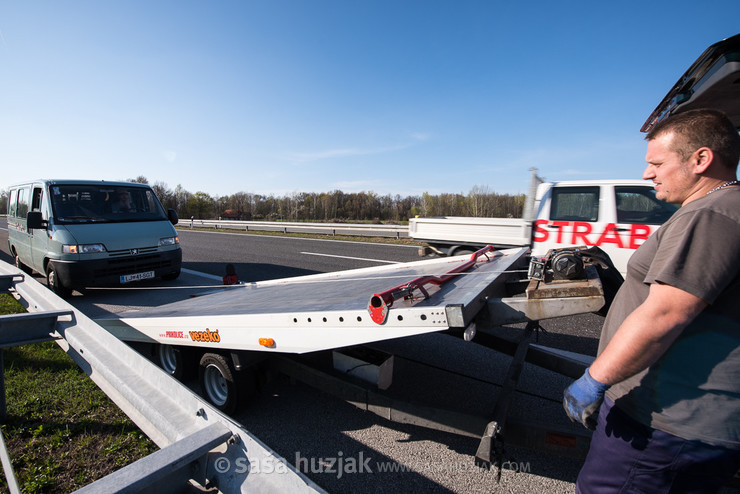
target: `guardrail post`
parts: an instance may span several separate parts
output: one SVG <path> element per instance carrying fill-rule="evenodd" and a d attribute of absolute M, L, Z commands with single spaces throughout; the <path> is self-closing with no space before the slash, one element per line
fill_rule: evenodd
<path fill-rule="evenodd" d="M 21 492 L 12 464 L 8 450 L 3 437 L 2 432 L 0 432 L 0 458 L 2 461 L 2 466 L 5 473 L 5 477 L 8 485 L 9 492 L 13 494 L 18 494 Z"/>

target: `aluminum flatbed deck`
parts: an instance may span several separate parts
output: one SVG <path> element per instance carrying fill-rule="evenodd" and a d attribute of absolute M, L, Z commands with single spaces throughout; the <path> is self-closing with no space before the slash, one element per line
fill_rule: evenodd
<path fill-rule="evenodd" d="M 210 294 L 148 310 L 121 314 L 118 319 L 100 319 L 98 323 L 123 340 L 149 342 L 206 348 L 287 353 L 302 353 L 336 348 L 466 326 L 485 304 L 485 297 L 503 296 L 505 275 L 526 259 L 527 248 L 515 248 L 480 255 L 468 270 L 453 276 L 443 285 L 432 285 L 414 292 L 412 298 L 401 298 L 392 302 L 383 321 L 379 323 L 372 319 L 369 305 L 372 296 L 412 280 L 425 277 L 438 278 L 472 260 L 468 256 L 444 258 L 234 286 Z"/>

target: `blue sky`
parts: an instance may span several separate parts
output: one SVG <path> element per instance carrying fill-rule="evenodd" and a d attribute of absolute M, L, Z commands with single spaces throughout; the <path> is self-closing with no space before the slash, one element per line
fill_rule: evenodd
<path fill-rule="evenodd" d="M 372 191 L 379 194 L 466 193 L 475 185 L 506 194 L 526 191 L 530 166 L 550 180 L 640 178 L 645 148 L 639 128 L 656 105 L 687 68 L 710 44 L 740 32 L 740 1 L 530 1 L 431 0 L 93 1 L 32 1 L 0 2 L 0 188 L 31 178 L 81 178 L 118 180 L 144 175 L 151 181 L 221 196 L 240 191 L 281 195 L 297 192 Z"/>

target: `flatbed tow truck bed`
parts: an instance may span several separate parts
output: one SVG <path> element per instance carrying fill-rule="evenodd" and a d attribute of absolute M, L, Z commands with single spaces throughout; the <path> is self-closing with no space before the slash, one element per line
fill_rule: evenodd
<path fill-rule="evenodd" d="M 524 360 L 570 375 L 582 371 L 588 362 L 531 344 L 540 319 L 596 311 L 603 305 L 603 294 L 596 270 L 589 265 L 580 280 L 551 281 L 526 279 L 529 265 L 528 248 L 497 250 L 487 247 L 470 256 L 440 258 L 401 264 L 241 285 L 156 308 L 120 314 L 118 318 L 102 319 L 95 321 L 123 341 L 150 343 L 177 348 L 184 352 L 200 352 L 200 367 L 214 363 L 205 357 L 220 354 L 230 365 L 214 392 L 214 381 L 200 376 L 204 392 L 217 406 L 232 402 L 227 395 L 238 388 L 230 378 L 256 365 L 276 370 L 342 397 L 362 408 L 389 419 L 482 438 L 476 460 L 487 467 L 493 463 Z M 423 404 L 413 404 L 383 391 L 392 380 L 392 365 L 387 384 L 366 386 L 333 371 L 330 363 L 353 361 L 358 367 L 379 368 L 391 355 L 363 359 L 369 350 L 357 351 L 362 345 L 435 332 L 448 333 L 513 355 L 493 409 L 484 416 L 472 416 Z M 585 449 L 583 437 L 571 434 L 565 439 L 540 432 L 533 436 L 535 426 L 510 424 L 507 438 L 531 446 L 564 442 L 567 450 L 578 455 Z M 517 342 L 496 336 L 497 325 L 527 322 Z"/>

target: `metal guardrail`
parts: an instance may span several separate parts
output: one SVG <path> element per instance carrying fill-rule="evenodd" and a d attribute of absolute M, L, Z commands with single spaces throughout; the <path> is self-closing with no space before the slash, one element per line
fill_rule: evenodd
<path fill-rule="evenodd" d="M 407 238 L 409 234 L 408 226 L 400 225 L 367 224 L 347 223 L 312 223 L 290 222 L 254 221 L 228 220 L 206 220 L 190 218 L 192 219 L 181 219 L 178 227 L 201 228 L 234 229 L 248 231 L 273 231 L 285 233 L 321 233 L 331 235 L 343 234 L 348 235 L 371 236 L 402 238 Z"/>
<path fill-rule="evenodd" d="M 19 299 L 30 313 L 0 318 L 0 345 L 10 346 L 43 340 L 55 340 L 90 378 L 162 449 L 83 488 L 77 492 L 182 492 L 189 484 L 218 486 L 219 492 L 229 493 L 244 492 L 296 492 L 315 493 L 324 491 L 240 425 L 216 409 L 144 357 L 117 339 L 78 310 L 54 294 L 44 286 L 7 263 L 0 262 L 0 285 Z M 10 486 L 17 486 L 10 465 L 5 465 L 8 452 L 0 451 Z M 18 337 L 19 333 L 28 335 L 28 341 Z"/>
<path fill-rule="evenodd" d="M 192 219 L 181 218 L 178 227 L 201 228 L 232 229 L 248 231 L 273 231 L 285 233 L 321 233 L 335 236 L 339 234 L 363 236 L 373 236 L 397 238 L 409 238 L 409 226 L 400 225 L 365 224 L 357 223 L 316 223 L 261 221 L 227 220 L 223 219 L 215 220 Z M 0 215 L 0 217 L 7 217 L 7 215 Z"/>

